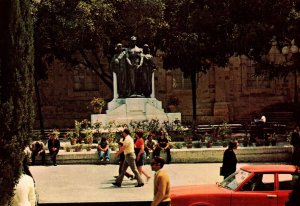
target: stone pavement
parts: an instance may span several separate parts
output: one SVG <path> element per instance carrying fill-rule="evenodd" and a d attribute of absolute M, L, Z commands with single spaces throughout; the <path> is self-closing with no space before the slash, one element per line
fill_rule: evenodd
<path fill-rule="evenodd" d="M 151 202 L 153 195 L 153 173 L 149 165 L 144 166 L 145 171 L 151 174 L 152 178 L 147 183 L 144 175 L 143 178 L 145 181 L 145 187 L 135 188 L 136 180 L 130 180 L 125 177 L 121 188 L 116 187 L 111 184 L 116 179 L 112 176 L 117 175 L 118 169 L 118 165 L 108 164 L 106 165 L 68 165 L 48 166 L 30 166 L 30 169 L 34 177 L 36 184 L 36 188 L 39 195 L 39 203 L 42 205 L 61 205 L 58 203 L 68 203 L 71 205 L 77 203 L 134 202 L 134 201 Z M 222 163 L 198 163 L 196 164 L 173 164 L 165 165 L 164 169 L 169 173 L 172 186 L 212 183 L 223 180 L 219 175 L 219 168 Z M 239 167 L 249 163 L 243 163 L 237 165 Z M 128 204 L 119 204 L 124 205 Z"/>

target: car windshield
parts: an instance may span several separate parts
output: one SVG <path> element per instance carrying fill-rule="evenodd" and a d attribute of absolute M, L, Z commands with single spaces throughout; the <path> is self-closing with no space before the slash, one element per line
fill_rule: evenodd
<path fill-rule="evenodd" d="M 243 170 L 240 170 L 232 174 L 221 182 L 220 185 L 223 187 L 227 188 L 231 190 L 235 190 L 250 174 L 251 173 Z"/>

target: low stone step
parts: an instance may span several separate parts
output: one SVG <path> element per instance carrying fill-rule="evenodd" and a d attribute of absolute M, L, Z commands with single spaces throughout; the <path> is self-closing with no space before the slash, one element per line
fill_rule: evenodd
<path fill-rule="evenodd" d="M 292 154 L 292 146 L 260 146 L 258 147 L 239 147 L 235 152 L 239 163 L 240 162 L 289 162 Z M 171 149 L 172 163 L 213 163 L 222 162 L 224 152 L 226 148 L 220 147 L 215 148 L 193 148 L 189 149 L 185 148 L 179 149 Z M 63 150 L 60 151 L 57 157 L 57 163 L 60 164 L 118 164 L 118 157 L 115 156 L 116 151 L 111 151 L 111 159 L 107 162 L 100 162 L 96 149 L 93 149 L 90 151 L 83 150 L 79 152 L 67 152 Z M 47 151 L 46 163 L 51 165 L 51 160 L 49 155 Z M 166 152 L 161 151 L 161 156 L 166 159 Z M 38 164 L 41 157 L 37 157 L 36 163 Z"/>

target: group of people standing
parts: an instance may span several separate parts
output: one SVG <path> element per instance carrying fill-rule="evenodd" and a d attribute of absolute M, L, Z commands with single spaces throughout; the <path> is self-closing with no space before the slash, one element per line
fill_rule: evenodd
<path fill-rule="evenodd" d="M 110 65 L 112 72 L 116 73 L 117 79 L 117 89 L 118 97 L 121 98 L 140 96 L 148 98 L 152 92 L 152 77 L 153 71 L 157 69 L 157 68 L 153 61 L 153 57 L 150 53 L 150 49 L 148 44 L 144 44 L 142 48 L 137 47 L 136 42 L 137 38 L 135 36 L 131 36 L 128 48 L 124 48 L 122 44 L 120 43 L 117 44 L 115 50 L 116 52 L 111 61 Z"/>
<path fill-rule="evenodd" d="M 144 186 L 144 182 L 141 176 L 144 174 L 148 180 L 152 177 L 143 170 L 143 166 L 145 162 L 145 147 L 149 152 L 154 149 L 154 152 L 158 146 L 154 147 L 149 147 L 149 145 L 155 145 L 153 138 L 153 134 L 149 134 L 146 145 L 143 138 L 143 130 L 136 130 L 135 135 L 135 141 L 130 135 L 130 131 L 126 128 L 122 133 L 122 138 L 119 143 L 120 147 L 119 151 L 115 155 L 120 158 L 120 165 L 119 174 L 116 178 L 116 181 L 112 183 L 114 186 L 121 187 L 123 180 L 124 176 L 137 180 L 135 187 L 140 187 Z M 154 156 L 151 161 L 151 166 L 152 170 L 156 172 L 154 180 L 154 199 L 151 206 L 166 206 L 170 205 L 170 198 L 169 194 L 170 188 L 170 180 L 168 175 L 162 169 L 165 163 L 165 160 L 158 156 Z M 134 174 L 132 175 L 127 172 L 129 166 Z M 160 148 L 164 148 L 161 145 Z M 159 143 L 156 144 L 159 145 Z"/>

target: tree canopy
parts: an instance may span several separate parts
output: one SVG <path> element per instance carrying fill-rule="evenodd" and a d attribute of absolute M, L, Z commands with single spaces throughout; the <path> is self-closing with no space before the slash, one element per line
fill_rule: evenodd
<path fill-rule="evenodd" d="M 36 50 L 39 61 L 37 61 L 38 69 L 44 70 L 43 61 L 52 62 L 53 58 L 58 58 L 74 65 L 82 65 L 89 69 L 93 70 L 106 85 L 112 89 L 112 76 L 109 70 L 104 65 L 113 55 L 115 45 L 120 42 L 128 40 L 132 35 L 136 35 L 141 39 L 149 44 L 155 41 L 156 34 L 163 21 L 163 6 L 162 1 L 158 0 L 151 1 L 145 0 L 136 1 L 118 0 L 112 0 L 108 1 L 100 0 L 92 0 L 88 1 L 84 0 L 71 1 L 49 0 L 44 0 L 38 6 L 37 10 L 35 30 Z"/>
<path fill-rule="evenodd" d="M 13 194 L 13 189 L 19 178 L 22 166 L 22 162 L 24 158 L 24 149 L 29 143 L 31 135 L 34 118 L 33 87 L 34 61 L 33 28 L 32 11 L 30 5 L 30 0 L 4 0 L 0 2 L 0 36 L 0 127 L 0 195 L 0 205 L 7 205 Z"/>
<path fill-rule="evenodd" d="M 54 57 L 61 59 L 74 65 L 80 64 L 96 72 L 101 80 L 112 90 L 112 76 L 105 64 L 113 55 L 115 45 L 120 42 L 126 45 L 128 39 L 133 35 L 138 36 L 138 44 L 148 43 L 154 53 L 159 49 L 164 52 L 164 69 L 180 68 L 185 77 L 189 77 L 192 83 L 193 103 L 195 118 L 196 90 L 196 73 L 205 72 L 213 65 L 224 66 L 228 63 L 228 58 L 234 54 L 244 54 L 259 62 L 262 56 L 268 53 L 271 46 L 270 41 L 275 35 L 278 40 L 278 45 L 282 46 L 287 38 L 296 39 L 296 42 L 300 41 L 298 33 L 299 25 L 298 2 L 294 0 L 285 1 L 281 0 L 260 1 L 244 0 L 225 0 L 217 1 L 206 0 L 202 1 L 190 0 L 139 0 L 135 1 L 119 0 L 100 1 L 96 0 L 78 0 L 74 1 L 68 0 L 63 1 L 57 0 L 44 0 L 38 5 L 35 28 L 35 34 L 37 63 L 39 71 L 43 71 L 43 61 L 51 62 Z"/>

